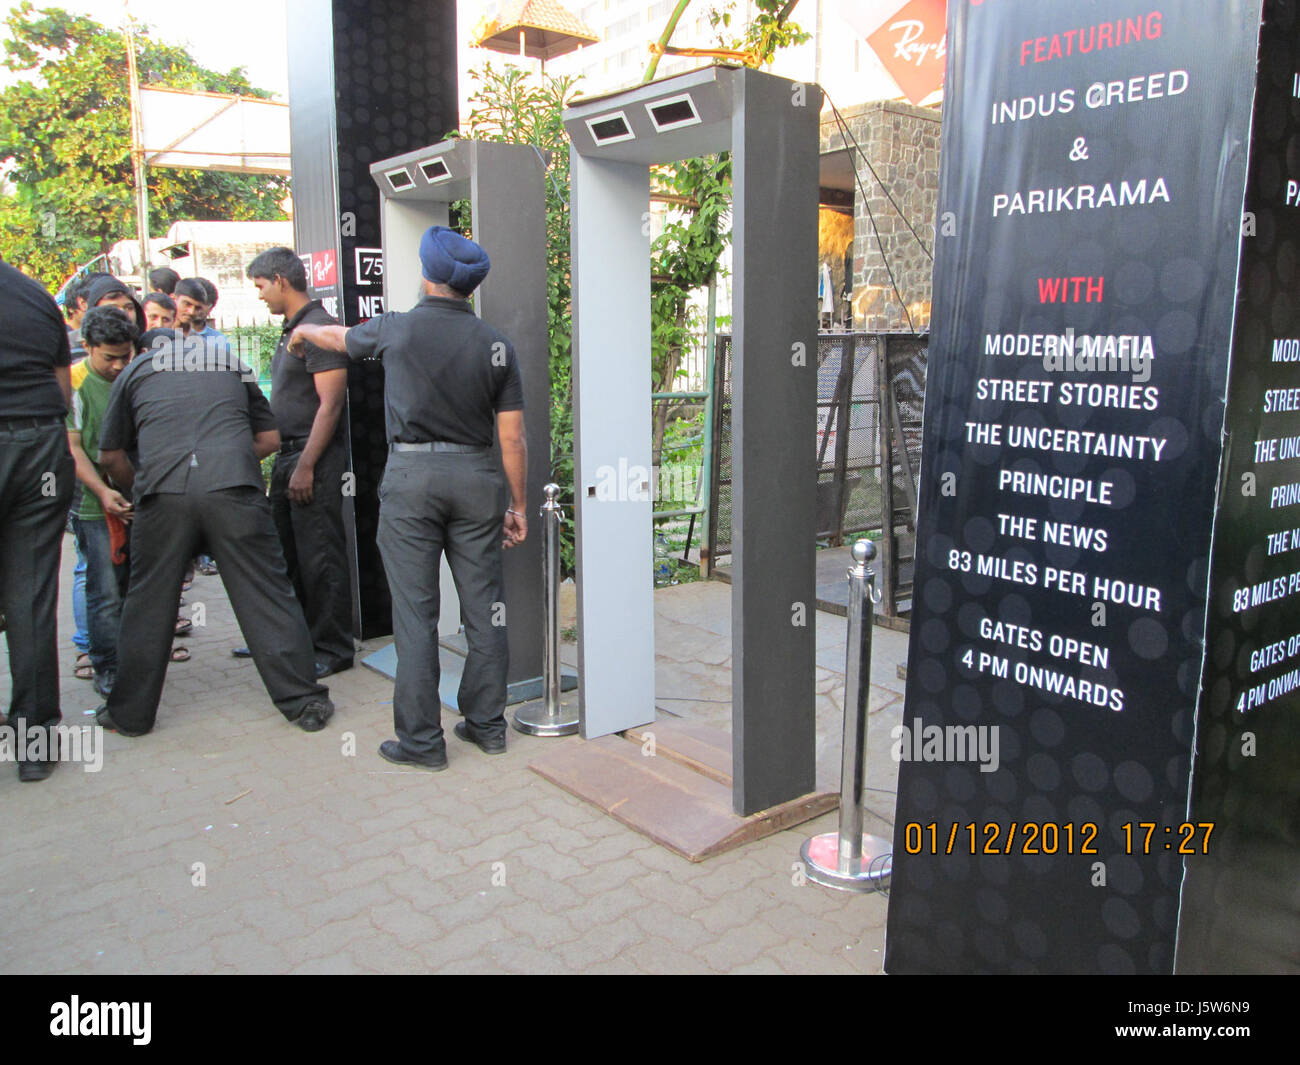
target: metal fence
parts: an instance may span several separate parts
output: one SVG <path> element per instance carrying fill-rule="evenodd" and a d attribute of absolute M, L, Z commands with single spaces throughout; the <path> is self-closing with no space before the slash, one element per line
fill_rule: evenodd
<path fill-rule="evenodd" d="M 880 541 L 882 610 L 893 617 L 909 609 L 914 551 L 915 512 L 928 339 L 926 335 L 875 333 L 822 333 L 818 339 L 817 456 L 817 539 L 831 546 L 841 545 L 849 534 L 864 533 Z M 732 447 L 731 443 L 732 337 L 722 334 L 717 339 L 708 556 L 714 565 L 731 551 Z"/>

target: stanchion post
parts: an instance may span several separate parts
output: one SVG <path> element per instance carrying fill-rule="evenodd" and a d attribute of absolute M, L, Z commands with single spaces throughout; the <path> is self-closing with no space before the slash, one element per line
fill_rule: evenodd
<path fill-rule="evenodd" d="M 863 833 L 865 773 L 874 595 L 874 576 L 867 566 L 875 558 L 875 546 L 870 540 L 858 540 L 851 549 L 853 564 L 848 573 L 849 582 L 845 704 L 841 776 L 841 791 L 838 832 L 813 836 L 802 845 L 801 856 L 808 879 L 828 887 L 853 891 L 883 890 L 888 885 L 892 863 L 890 842 Z"/>
<path fill-rule="evenodd" d="M 543 638 L 543 702 L 525 704 L 515 711 L 513 725 L 519 732 L 542 737 L 570 735 L 579 732 L 579 718 L 576 706 L 566 709 L 561 704 L 561 678 L 559 620 L 560 526 L 563 519 L 562 509 L 558 499 L 560 487 L 550 482 L 543 489 L 546 500 L 540 512 L 543 555 L 543 588 L 546 617 Z"/>

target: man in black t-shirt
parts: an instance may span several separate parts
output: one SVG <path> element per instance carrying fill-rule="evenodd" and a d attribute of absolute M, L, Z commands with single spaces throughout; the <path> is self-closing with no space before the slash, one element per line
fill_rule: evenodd
<path fill-rule="evenodd" d="M 12 688 L 9 718 L 16 729 L 23 721 L 28 730 L 55 725 L 61 720 L 57 642 L 57 598 L 62 536 L 76 482 L 64 424 L 70 397 L 70 351 L 67 331 L 56 302 L 38 283 L 0 261 L 0 474 L 0 610 L 6 618 Z M 44 780 L 53 771 L 59 753 L 46 745 L 41 755 L 28 759 L 29 748 L 15 751 L 21 781 Z"/>
<path fill-rule="evenodd" d="M 99 460 L 117 485 L 134 489 L 130 586 L 122 607 L 117 682 L 96 720 L 128 737 L 145 734 L 154 726 L 171 649 L 177 603 L 187 563 L 198 551 L 211 551 L 220 563 L 222 580 L 268 693 L 283 715 L 308 732 L 323 729 L 334 711 L 326 689 L 315 678 L 310 634 L 288 578 L 264 489 L 259 460 L 277 449 L 279 440 L 269 405 L 254 381 L 197 337 L 184 338 L 179 331 L 157 330 L 140 338 L 146 347 L 116 380 L 102 423 Z M 134 466 L 127 456 L 132 450 L 139 454 Z"/>
<path fill-rule="evenodd" d="M 280 246 L 258 254 L 246 271 L 271 313 L 284 316 L 283 334 L 273 357 L 271 407 L 281 439 L 270 482 L 270 503 L 291 579 L 304 608 L 314 645 L 317 675 L 323 677 L 352 667 L 354 654 L 351 585 L 342 512 L 344 479 L 349 466 L 342 416 L 347 397 L 347 355 L 306 345 L 303 359 L 287 354 L 288 337 L 301 324 L 337 325 L 319 301 L 308 299 L 306 269 L 292 250 Z"/>
<path fill-rule="evenodd" d="M 438 646 L 439 564 L 444 550 L 457 587 L 468 648 L 458 701 L 465 720 L 456 725 L 456 735 L 492 754 L 506 751 L 505 699 L 508 659 L 501 549 L 522 542 L 526 536 L 525 449 L 522 387 L 514 349 L 508 339 L 475 316 L 468 297 L 488 273 L 488 257 L 481 247 L 444 227 L 432 227 L 419 245 L 425 295 L 410 312 L 384 314 L 356 327 L 300 325 L 290 339 L 289 352 L 299 354 L 310 344 L 357 358 L 380 356 L 385 368 L 385 417 L 390 453 L 379 493 L 381 503 L 378 540 L 391 593 L 398 666 L 394 698 L 395 739 L 382 743 L 379 753 L 388 761 L 440 771 L 448 765 L 440 715 Z M 501 443 L 501 465 L 492 454 L 494 431 Z"/>

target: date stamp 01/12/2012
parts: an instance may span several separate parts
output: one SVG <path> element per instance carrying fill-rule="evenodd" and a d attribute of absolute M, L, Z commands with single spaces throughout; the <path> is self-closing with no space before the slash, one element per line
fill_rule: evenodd
<path fill-rule="evenodd" d="M 1010 822 L 1005 825 L 993 822 L 981 824 L 973 821 L 942 826 L 935 822 L 909 822 L 904 825 L 904 850 L 909 854 L 1028 855 L 1098 855 L 1099 826 L 1092 822 Z M 1185 823 L 1164 826 L 1151 822 L 1126 822 L 1119 826 L 1123 836 L 1123 854 L 1146 855 L 1166 852 L 1184 855 L 1207 854 L 1214 822 Z"/>

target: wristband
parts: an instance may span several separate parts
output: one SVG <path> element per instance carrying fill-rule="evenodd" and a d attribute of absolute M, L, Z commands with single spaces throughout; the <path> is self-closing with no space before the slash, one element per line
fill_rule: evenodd
<path fill-rule="evenodd" d="M 523 517 L 525 516 L 522 512 L 514 510 L 515 509 L 508 508 L 506 513 L 513 514 L 517 516 Z"/>

